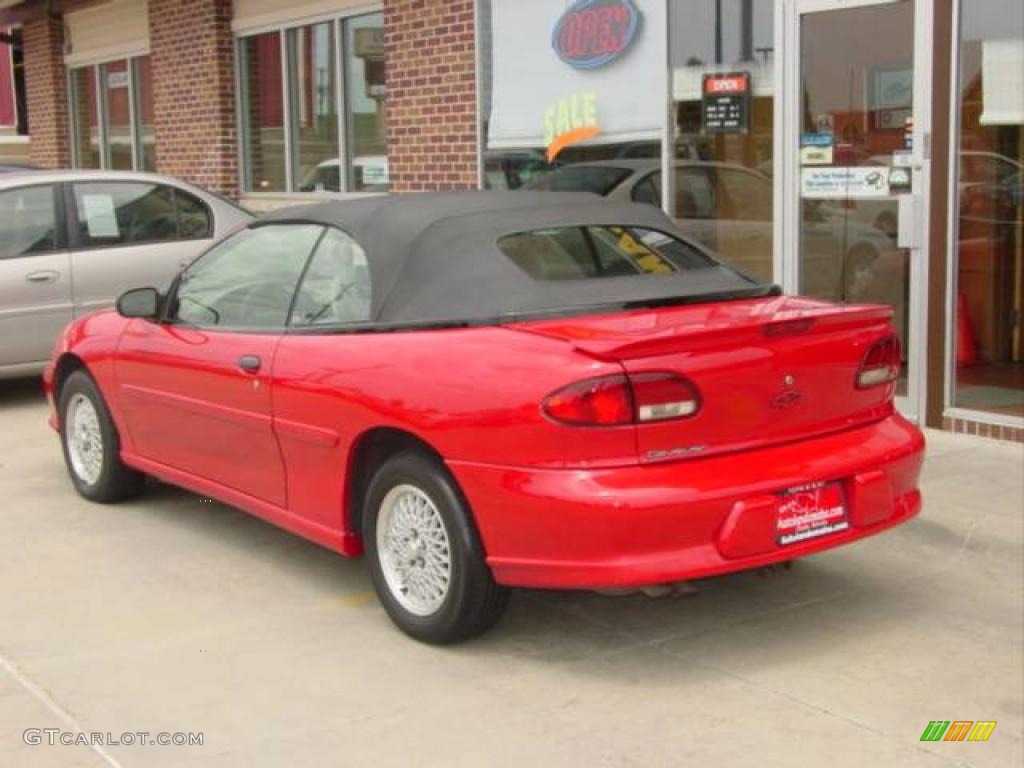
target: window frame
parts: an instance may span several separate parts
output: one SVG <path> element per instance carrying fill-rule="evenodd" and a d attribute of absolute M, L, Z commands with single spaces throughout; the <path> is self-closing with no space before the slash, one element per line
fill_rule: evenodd
<path fill-rule="evenodd" d="M 54 237 L 55 244 L 54 248 L 43 251 L 38 251 L 11 256 L 0 255 L 0 262 L 31 258 L 37 256 L 50 255 L 69 251 L 69 233 L 67 225 L 65 193 L 63 189 L 64 183 L 51 181 L 26 184 L 7 187 L 0 189 L 0 195 L 10 192 L 41 187 L 50 187 L 55 220 Z"/>
<path fill-rule="evenodd" d="M 383 13 L 383 6 L 375 5 L 296 19 L 283 23 L 248 27 L 234 31 L 234 48 L 235 106 L 238 129 L 238 161 L 240 194 L 246 197 L 268 197 L 335 194 L 352 195 L 374 195 L 380 192 L 354 190 L 354 160 L 349 125 L 350 101 L 347 86 L 349 74 L 345 29 L 347 20 Z M 339 169 L 339 189 L 335 191 L 300 191 L 302 179 L 298 178 L 298 155 L 294 126 L 296 119 L 292 109 L 295 97 L 293 90 L 297 80 L 292 61 L 290 41 L 294 30 L 324 23 L 331 24 L 334 61 L 334 105 L 336 110 Z M 250 139 L 246 118 L 250 101 L 250 91 L 246 74 L 247 58 L 244 47 L 245 40 L 267 33 L 279 33 L 281 72 L 285 189 L 265 191 L 254 188 L 247 159 Z"/>
<path fill-rule="evenodd" d="M 216 220 L 210 205 L 198 196 L 169 183 L 139 179 L 113 179 L 97 178 L 74 180 L 61 183 L 65 188 L 63 203 L 65 211 L 66 237 L 67 249 L 74 251 L 108 250 L 165 244 L 194 242 L 213 239 L 216 234 Z M 149 185 L 170 190 L 175 211 L 177 235 L 174 239 L 136 241 L 123 243 L 91 244 L 81 241 L 80 234 L 82 220 L 79 215 L 77 199 L 75 193 L 75 185 Z M 181 217 L 177 202 L 179 193 L 187 194 L 198 202 L 206 215 L 208 234 L 204 237 L 182 237 L 180 233 L 181 227 Z M 211 243 L 211 249 L 218 243 Z"/>
<path fill-rule="evenodd" d="M 70 132 L 71 168 L 87 170 L 93 167 L 83 167 L 78 144 L 79 129 L 75 99 L 79 90 L 75 82 L 75 73 L 82 70 L 93 70 L 93 96 L 96 104 L 99 135 L 100 164 L 98 170 L 127 170 L 111 168 L 109 136 L 110 132 L 106 80 L 108 65 L 124 61 L 126 67 L 130 120 L 130 139 L 132 159 L 132 171 L 143 172 L 142 129 L 140 78 L 137 73 L 137 61 L 151 55 L 148 51 L 130 54 L 65 68 L 65 78 L 67 87 L 68 125 Z"/>

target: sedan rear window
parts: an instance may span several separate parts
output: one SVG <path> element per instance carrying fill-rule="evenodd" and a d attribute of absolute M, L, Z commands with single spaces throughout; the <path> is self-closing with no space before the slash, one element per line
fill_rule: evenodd
<path fill-rule="evenodd" d="M 717 266 L 715 261 L 688 243 L 656 230 L 624 226 L 582 226 L 545 229 L 508 235 L 499 239 L 498 246 L 519 268 L 537 280 L 573 280 L 593 278 L 668 274 Z"/>

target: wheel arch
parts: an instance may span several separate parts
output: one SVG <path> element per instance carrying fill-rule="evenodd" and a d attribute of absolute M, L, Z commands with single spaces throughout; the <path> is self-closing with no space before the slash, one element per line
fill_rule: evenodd
<path fill-rule="evenodd" d="M 417 451 L 425 454 L 444 464 L 443 456 L 428 442 L 409 431 L 395 427 L 374 427 L 362 433 L 355 441 L 349 455 L 348 470 L 346 474 L 344 526 L 346 532 L 361 541 L 362 531 L 363 502 L 374 471 L 389 458 L 405 451 Z"/>
<path fill-rule="evenodd" d="M 75 372 L 79 370 L 84 370 L 88 373 L 88 367 L 82 358 L 71 352 L 65 352 L 58 359 L 54 367 L 52 382 L 53 400 L 56 408 L 59 404 L 63 387 L 69 377 Z M 61 417 L 58 407 L 58 419 Z"/>

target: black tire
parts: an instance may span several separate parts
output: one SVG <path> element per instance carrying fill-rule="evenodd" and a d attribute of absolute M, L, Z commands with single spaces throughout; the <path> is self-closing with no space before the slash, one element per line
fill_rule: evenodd
<path fill-rule="evenodd" d="M 363 542 L 374 587 L 383 606 L 391 619 L 403 632 L 420 641 L 439 645 L 460 642 L 483 633 L 499 620 L 507 604 L 509 590 L 496 584 L 488 567 L 468 506 L 454 480 L 438 460 L 417 452 L 403 452 L 392 457 L 379 467 L 371 481 L 364 501 L 363 522 Z M 438 608 L 428 615 L 419 615 L 403 606 L 387 579 L 378 546 L 377 529 L 385 497 L 400 486 L 411 486 L 429 499 L 439 515 L 447 536 L 450 572 L 447 590 Z"/>
<path fill-rule="evenodd" d="M 95 383 L 86 371 L 78 370 L 70 375 L 61 389 L 59 405 L 61 443 L 66 466 L 74 487 L 81 496 L 92 501 L 102 503 L 112 503 L 136 496 L 142 491 L 145 479 L 144 475 L 126 466 L 120 459 L 120 441 L 118 433 L 109 411 Z M 97 476 L 92 481 L 78 472 L 72 459 L 69 443 L 72 438 L 69 425 L 69 407 L 79 398 L 83 398 L 91 404 L 96 414 L 102 446 L 102 458 Z"/>

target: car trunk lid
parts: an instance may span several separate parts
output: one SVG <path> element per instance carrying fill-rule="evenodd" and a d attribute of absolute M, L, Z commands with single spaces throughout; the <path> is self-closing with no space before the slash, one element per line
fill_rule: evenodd
<path fill-rule="evenodd" d="M 571 345 L 576 351 L 606 361 L 617 361 L 631 377 L 644 372 L 671 372 L 689 379 L 699 389 L 701 402 L 696 414 L 687 418 L 639 424 L 636 428 L 638 460 L 653 461 L 693 457 L 745 449 L 837 431 L 880 418 L 892 411 L 893 384 L 860 389 L 855 384 L 858 370 L 872 344 L 891 333 L 891 308 L 879 306 L 842 306 L 802 298 L 775 297 L 708 304 L 641 309 L 606 315 L 566 317 L 508 325 L 510 329 L 545 336 Z"/>

